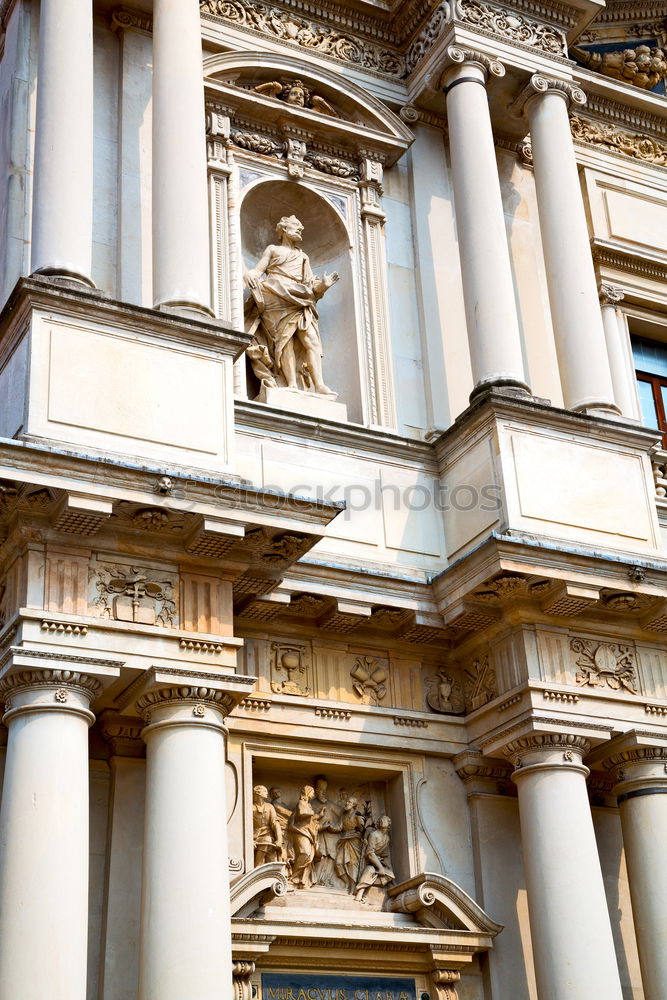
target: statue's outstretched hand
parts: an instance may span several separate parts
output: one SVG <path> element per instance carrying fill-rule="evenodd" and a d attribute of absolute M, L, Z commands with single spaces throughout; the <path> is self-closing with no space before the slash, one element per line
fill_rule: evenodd
<path fill-rule="evenodd" d="M 339 280 L 339 274 L 336 272 L 334 272 L 329 275 L 325 274 L 323 280 L 326 287 L 330 287 Z"/>
<path fill-rule="evenodd" d="M 244 280 L 247 286 L 251 289 L 258 289 L 260 282 L 260 273 L 256 270 L 253 269 L 245 271 L 244 276 Z"/>

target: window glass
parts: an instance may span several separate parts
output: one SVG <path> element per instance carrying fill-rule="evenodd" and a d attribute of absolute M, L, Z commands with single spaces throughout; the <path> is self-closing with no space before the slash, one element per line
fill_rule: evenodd
<path fill-rule="evenodd" d="M 659 423 L 653 393 L 653 388 L 650 382 L 638 379 L 638 392 L 642 416 L 642 421 L 645 426 L 659 428 Z"/>
<path fill-rule="evenodd" d="M 653 374 L 660 377 L 667 378 L 667 345 L 657 341 L 652 341 L 641 338 L 632 337 L 632 349 L 636 369 Z"/>

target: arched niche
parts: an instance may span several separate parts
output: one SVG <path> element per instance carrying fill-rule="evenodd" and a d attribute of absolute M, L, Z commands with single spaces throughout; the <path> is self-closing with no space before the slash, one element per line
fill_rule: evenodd
<path fill-rule="evenodd" d="M 329 387 L 338 393 L 339 400 L 347 405 L 349 419 L 358 423 L 363 420 L 359 367 L 359 357 L 350 238 L 345 223 L 331 203 L 306 185 L 283 180 L 268 179 L 254 184 L 245 191 L 241 207 L 241 241 L 244 267 L 253 268 L 267 245 L 280 242 L 274 228 L 281 217 L 296 215 L 304 225 L 303 249 L 309 256 L 312 269 L 316 275 L 337 271 L 341 279 L 328 290 L 318 304 L 320 334 L 322 342 L 324 379 Z M 260 389 L 248 362 L 248 396 L 253 399 Z"/>

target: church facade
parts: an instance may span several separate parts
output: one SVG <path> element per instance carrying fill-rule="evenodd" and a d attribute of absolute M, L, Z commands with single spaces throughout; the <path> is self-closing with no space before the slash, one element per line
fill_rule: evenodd
<path fill-rule="evenodd" d="M 667 64 L 665 5 L 640 0 L 193 0 L 0 0 L 0 702 L 0 997 L 24 1000 L 667 1000 Z"/>

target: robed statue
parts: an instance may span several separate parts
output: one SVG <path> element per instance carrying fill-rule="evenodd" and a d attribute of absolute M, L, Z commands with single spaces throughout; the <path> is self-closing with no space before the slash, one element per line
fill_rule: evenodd
<path fill-rule="evenodd" d="M 299 246 L 302 240 L 303 224 L 294 216 L 282 217 L 275 228 L 282 242 L 267 246 L 256 266 L 245 273 L 245 281 L 251 293 L 245 305 L 246 331 L 254 336 L 247 351 L 254 372 L 262 384 L 262 389 L 281 387 L 317 393 L 334 399 L 337 395 L 324 384 L 322 370 L 322 348 L 318 322 L 317 302 L 338 279 L 336 272 L 321 278 L 314 275 L 307 255 Z"/>

